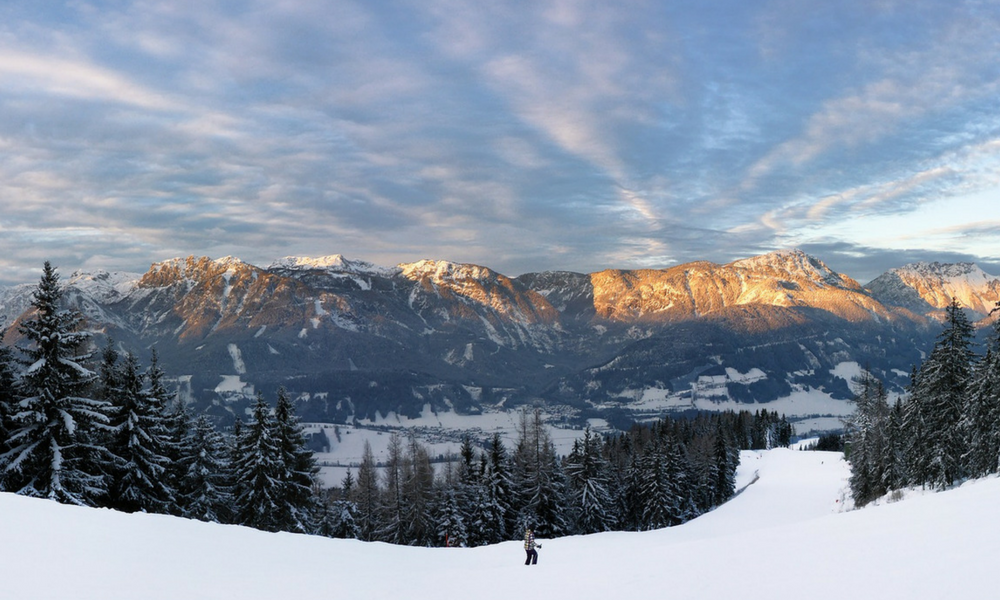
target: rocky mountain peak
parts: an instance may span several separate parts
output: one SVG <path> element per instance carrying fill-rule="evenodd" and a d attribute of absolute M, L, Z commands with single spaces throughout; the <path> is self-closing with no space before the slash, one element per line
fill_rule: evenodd
<path fill-rule="evenodd" d="M 1000 278 L 988 274 L 973 263 L 916 262 L 890 270 L 869 283 L 867 287 L 875 298 L 886 304 L 901 306 L 921 314 L 945 309 L 954 298 L 964 307 L 973 312 L 972 318 L 981 318 L 989 314 L 1000 298 Z"/>
<path fill-rule="evenodd" d="M 853 290 L 862 290 L 860 284 L 848 276 L 837 273 L 831 269 L 821 260 L 797 249 L 776 251 L 763 255 L 735 261 L 728 266 L 735 268 L 758 272 L 762 275 L 770 277 L 800 279 L 812 281 L 819 285 L 831 285 Z"/>

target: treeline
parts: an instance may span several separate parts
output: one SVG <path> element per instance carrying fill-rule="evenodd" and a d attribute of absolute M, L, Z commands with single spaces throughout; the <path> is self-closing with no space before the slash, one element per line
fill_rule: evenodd
<path fill-rule="evenodd" d="M 538 410 L 521 414 L 515 448 L 507 449 L 498 433 L 481 449 L 466 437 L 459 453 L 435 475 L 426 449 L 412 437 L 408 441 L 393 433 L 381 472 L 367 443 L 356 476 L 349 472 L 340 489 L 335 491 L 325 522 L 327 535 L 423 546 L 477 546 L 518 538 L 530 523 L 540 538 L 618 530 L 642 531 L 680 524 L 728 500 L 733 494 L 740 449 L 760 449 L 789 444 L 793 429 L 783 417 L 769 411 L 705 414 L 692 419 L 664 419 L 650 425 L 635 425 L 629 432 L 614 436 L 595 436 L 588 428 L 566 457 L 559 458 Z"/>
<path fill-rule="evenodd" d="M 868 372 L 862 374 L 855 399 L 857 408 L 846 429 L 846 450 L 851 466 L 850 486 L 857 506 L 863 505 L 892 491 L 914 486 L 944 489 L 968 478 L 977 478 L 998 472 L 1000 457 L 1000 321 L 996 322 L 984 354 L 980 357 L 971 349 L 974 331 L 961 307 L 954 300 L 947 310 L 943 328 L 931 352 L 918 368 L 913 369 L 908 395 L 889 405 L 885 386 Z"/>
<path fill-rule="evenodd" d="M 61 289 L 56 271 L 47 262 L 33 298 L 34 315 L 19 326 L 25 343 L 14 349 L 0 345 L 0 490 L 80 505 L 169 514 L 204 520 L 246 525 L 272 531 L 315 532 L 322 510 L 314 487 L 315 463 L 311 452 L 305 450 L 305 436 L 294 415 L 289 397 L 280 390 L 274 410 L 259 396 L 250 420 L 225 436 L 205 417 L 192 418 L 179 403 L 171 403 L 154 351 L 150 365 L 144 370 L 133 353 L 120 354 L 110 341 L 93 369 L 93 356 L 80 350 L 88 345 L 89 334 L 79 331 L 80 314 L 60 308 Z"/>

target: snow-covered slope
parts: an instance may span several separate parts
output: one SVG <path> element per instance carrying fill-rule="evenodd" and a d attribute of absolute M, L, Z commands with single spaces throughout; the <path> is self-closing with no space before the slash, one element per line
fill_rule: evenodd
<path fill-rule="evenodd" d="M 1000 555 L 1000 522 L 994 511 L 1000 496 L 1000 480 L 991 477 L 956 490 L 841 514 L 846 467 L 836 454 L 780 450 L 743 456 L 742 482 L 757 472 L 759 479 L 724 507 L 680 527 L 645 533 L 610 533 L 542 541 L 539 565 L 525 568 L 519 541 L 472 549 L 425 549 L 264 532 L 152 515 L 132 515 L 60 505 L 47 501 L 0 494 L 0 562 L 3 566 L 3 598 L 132 600 L 237 598 L 241 600 L 312 597 L 420 599 L 471 598 L 484 600 L 637 597 L 770 599 L 781 595 L 813 600 L 987 598 L 996 596 L 995 565 Z"/>

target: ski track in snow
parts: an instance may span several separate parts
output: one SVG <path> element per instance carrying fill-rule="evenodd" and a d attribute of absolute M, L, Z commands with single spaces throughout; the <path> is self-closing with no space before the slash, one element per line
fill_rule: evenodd
<path fill-rule="evenodd" d="M 537 567 L 525 567 L 521 541 L 471 549 L 427 549 L 261 531 L 146 514 L 131 514 L 61 505 L 50 501 L 0 494 L 0 560 L 4 566 L 2 598 L 134 600 L 235 598 L 246 600 L 334 595 L 341 598 L 414 600 L 450 598 L 504 600 L 520 597 L 594 599 L 631 596 L 700 599 L 768 600 L 787 595 L 819 600 L 904 598 L 908 600 L 975 599 L 996 597 L 995 566 L 1000 554 L 1000 524 L 995 508 L 1000 498 L 1000 478 L 988 478 L 945 493 L 913 495 L 900 502 L 841 513 L 847 466 L 837 454 L 781 450 L 743 454 L 738 486 L 749 484 L 756 472 L 760 478 L 727 504 L 683 526 L 643 533 L 609 533 L 544 540 Z"/>

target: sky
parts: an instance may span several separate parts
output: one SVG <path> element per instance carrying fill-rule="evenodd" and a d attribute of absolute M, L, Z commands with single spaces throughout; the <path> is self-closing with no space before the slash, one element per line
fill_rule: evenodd
<path fill-rule="evenodd" d="M 64 271 L 102 269 L 145 272 L 152 263 L 179 256 L 235 256 L 262 267 L 281 257 L 338 254 L 387 266 L 429 258 L 481 264 L 511 276 L 545 269 L 592 272 L 608 268 L 662 268 L 701 259 L 722 263 L 779 249 L 800 248 L 864 283 L 890 268 L 920 260 L 975 261 L 992 274 L 1000 269 L 1000 3 L 969 0 L 710 0 L 695 2 L 571 0 L 83 1 L 9 0 L 0 4 L 0 283 L 35 282 L 45 259 Z"/>
<path fill-rule="evenodd" d="M 784 595 L 819 600 L 906 598 L 912 600 L 996 597 L 996 562 L 1000 552 L 1000 522 L 995 515 L 1000 482 L 995 476 L 940 493 L 909 492 L 901 500 L 844 512 L 847 465 L 837 454 L 778 449 L 754 454 L 743 452 L 738 486 L 760 477 L 730 502 L 681 526 L 646 532 L 618 532 L 542 540 L 537 566 L 524 567 L 523 543 L 515 540 L 478 548 L 421 548 L 259 531 L 158 515 L 83 508 L 9 494 L 0 494 L 0 558 L 5 566 L 3 591 L 12 598 L 98 600 L 186 600 L 302 598 L 351 598 L 507 600 L 520 597 L 592 599 L 657 597 L 768 600 Z"/>

